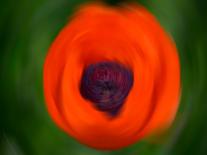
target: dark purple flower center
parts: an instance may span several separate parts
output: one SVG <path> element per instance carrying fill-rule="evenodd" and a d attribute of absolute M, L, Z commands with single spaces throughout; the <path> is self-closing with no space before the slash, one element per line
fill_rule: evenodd
<path fill-rule="evenodd" d="M 106 112 L 113 116 L 117 114 L 122 106 L 133 84 L 133 75 L 132 71 L 121 64 L 114 62 L 100 62 L 98 63 L 89 65 L 84 69 L 80 85 L 80 92 L 81 94 L 84 98 L 89 100 L 94 104 L 97 109 L 101 111 Z"/>

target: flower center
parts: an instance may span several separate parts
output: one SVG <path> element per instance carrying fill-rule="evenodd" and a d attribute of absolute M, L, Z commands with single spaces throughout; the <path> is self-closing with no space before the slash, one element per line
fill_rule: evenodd
<path fill-rule="evenodd" d="M 133 84 L 133 73 L 129 69 L 122 65 L 114 62 L 98 62 L 100 63 L 92 64 L 90 65 L 85 68 L 83 72 L 80 87 L 80 92 L 82 96 L 92 102 L 98 110 L 109 113 L 112 116 L 117 114 L 122 106 Z"/>

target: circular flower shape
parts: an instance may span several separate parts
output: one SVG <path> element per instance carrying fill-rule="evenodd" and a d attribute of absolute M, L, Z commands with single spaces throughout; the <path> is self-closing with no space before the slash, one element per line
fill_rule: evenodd
<path fill-rule="evenodd" d="M 125 147 L 146 136 L 167 128 L 171 123 L 176 113 L 179 102 L 180 84 L 180 72 L 179 61 L 175 45 L 168 35 L 164 31 L 153 16 L 143 6 L 131 5 L 123 7 L 110 7 L 98 4 L 88 4 L 79 9 L 68 25 L 64 28 L 55 40 L 50 49 L 46 58 L 44 66 L 44 92 L 49 113 L 58 126 L 70 135 L 82 143 L 94 148 L 110 150 Z"/>

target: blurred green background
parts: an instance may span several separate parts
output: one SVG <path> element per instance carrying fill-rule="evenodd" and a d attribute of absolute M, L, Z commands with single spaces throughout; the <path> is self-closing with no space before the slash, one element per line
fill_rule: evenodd
<path fill-rule="evenodd" d="M 137 0 L 150 10 L 154 14 L 169 33 L 173 36 L 178 48 L 181 62 L 182 88 L 181 105 L 175 121 L 171 129 L 164 138 L 158 138 L 158 142 L 141 141 L 127 148 L 121 150 L 110 152 L 103 152 L 87 148 L 68 136 L 59 129 L 55 125 L 50 118 L 45 108 L 42 86 L 42 68 L 45 56 L 49 46 L 55 37 L 68 20 L 69 17 L 76 7 L 81 4 L 85 0 L 0 0 L 0 102 L 0 155 L 200 155 L 207 154 L 207 69 L 207 2 L 204 0 Z"/>

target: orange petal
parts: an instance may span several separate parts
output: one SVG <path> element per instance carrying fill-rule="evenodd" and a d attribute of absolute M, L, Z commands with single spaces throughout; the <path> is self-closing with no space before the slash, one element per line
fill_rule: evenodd
<path fill-rule="evenodd" d="M 140 6 L 132 5 L 122 8 L 112 8 L 96 4 L 88 4 L 80 9 L 67 26 L 63 29 L 54 42 L 51 47 L 46 58 L 44 68 L 44 92 L 49 113 L 58 126 L 70 135 L 86 145 L 99 149 L 117 149 L 131 144 L 145 136 L 154 132 L 165 128 L 169 126 L 175 116 L 179 102 L 180 82 L 180 70 L 179 61 L 175 45 L 151 14 L 147 10 Z M 87 100 L 80 95 L 79 88 L 81 78 L 84 67 L 90 64 L 106 60 L 115 61 L 129 67 L 133 71 L 134 77 L 134 84 L 119 114 L 113 120 L 103 112 L 98 110 Z"/>

